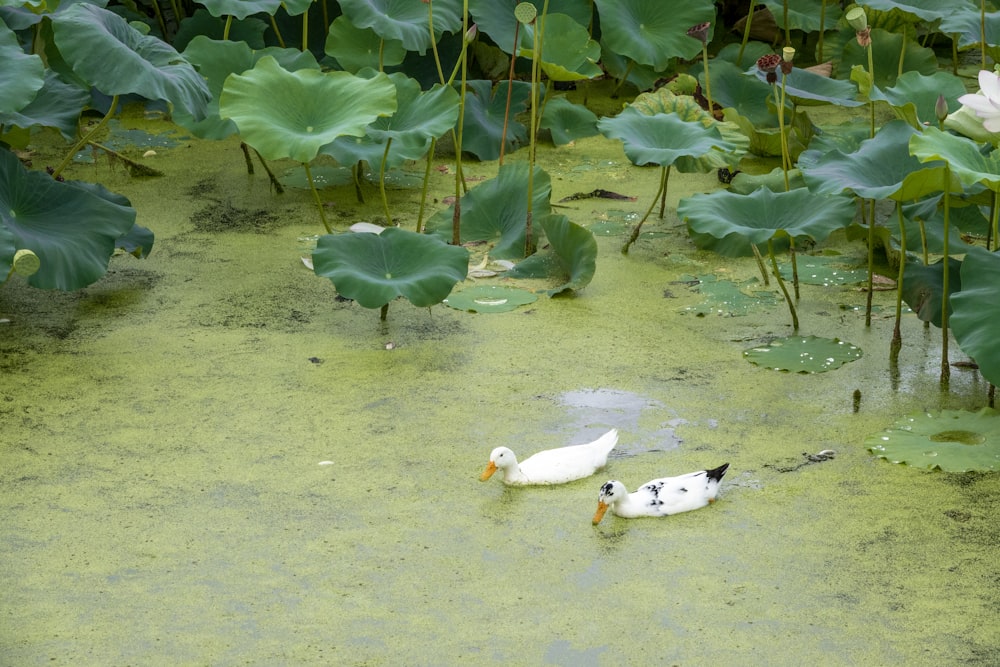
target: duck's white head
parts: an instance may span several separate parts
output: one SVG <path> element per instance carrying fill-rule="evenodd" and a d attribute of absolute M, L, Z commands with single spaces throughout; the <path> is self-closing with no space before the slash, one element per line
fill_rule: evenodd
<path fill-rule="evenodd" d="M 505 472 L 513 467 L 517 467 L 517 460 L 513 451 L 506 447 L 497 447 L 491 452 L 489 462 L 486 468 L 480 477 L 481 481 L 486 481 L 499 469 Z"/>
<path fill-rule="evenodd" d="M 612 480 L 605 483 L 600 489 L 597 509 L 593 518 L 593 524 L 596 525 L 601 521 L 608 508 L 615 504 L 620 499 L 627 497 L 628 493 L 626 488 L 620 481 Z"/>

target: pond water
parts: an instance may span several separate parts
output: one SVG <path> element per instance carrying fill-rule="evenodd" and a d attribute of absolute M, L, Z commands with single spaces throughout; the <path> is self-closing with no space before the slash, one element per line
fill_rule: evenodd
<path fill-rule="evenodd" d="M 509 313 L 483 314 L 394 303 L 383 326 L 377 312 L 335 300 L 334 287 L 301 264 L 322 227 L 307 190 L 273 194 L 264 175 L 247 176 L 238 143 L 182 140 L 147 160 L 165 177 L 133 180 L 104 161 L 74 166 L 67 177 L 97 180 L 129 197 L 157 241 L 150 258 L 115 257 L 106 278 L 72 295 L 31 290 L 16 276 L 0 292 L 2 354 L 0 504 L 2 654 L 7 665 L 151 665 L 762 664 L 885 665 L 997 664 L 1000 660 L 1000 594 L 997 586 L 1000 480 L 996 475 L 931 473 L 875 459 L 863 440 L 911 411 L 982 406 L 986 384 L 973 370 L 953 369 L 950 394 L 938 391 L 940 332 L 906 316 L 898 381 L 892 382 L 888 359 L 894 296 L 880 291 L 872 327 L 864 325 L 864 295 L 851 286 L 801 286 L 799 334 L 841 338 L 864 350 L 861 359 L 821 374 L 788 374 L 749 364 L 743 351 L 793 332 L 781 296 L 742 309 L 739 317 L 713 314 L 689 279 L 693 274 L 743 284 L 758 275 L 755 263 L 696 251 L 673 213 L 651 224 L 627 257 L 619 252 L 628 225 L 610 226 L 646 209 L 660 172 L 630 167 L 618 144 L 597 138 L 540 153 L 553 181 L 553 200 L 600 187 L 638 198 L 635 202 L 579 199 L 560 209 L 576 223 L 601 226 L 596 279 L 574 298 L 540 299 Z M 554 488 L 510 488 L 477 479 L 493 446 L 507 445 L 520 455 L 591 439 L 612 426 L 621 429 L 621 441 L 605 472 Z M 703 510 L 661 519 L 591 521 L 601 483 L 619 478 L 631 489 L 652 478 L 718 466 L 730 462 L 718 502 Z M 376 189 L 359 205 L 350 184 L 323 191 L 338 230 L 381 213 Z M 720 187 L 714 176 L 674 174 L 667 200 Z M 418 191 L 394 188 L 389 195 L 399 222 L 413 228 Z M 432 170 L 434 198 L 446 198 L 453 177 Z M 836 235 L 825 247 L 860 256 L 864 250 Z M 54 161 L 59 149 L 39 145 L 35 167 Z M 492 177 L 497 165 L 472 163 L 470 175 Z M 814 463 L 806 456 L 828 448 L 836 457 Z"/>

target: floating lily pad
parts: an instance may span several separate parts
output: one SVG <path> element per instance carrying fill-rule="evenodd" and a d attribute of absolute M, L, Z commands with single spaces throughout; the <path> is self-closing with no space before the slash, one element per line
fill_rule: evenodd
<path fill-rule="evenodd" d="M 748 293 L 745 289 L 751 284 L 759 284 L 755 281 L 745 281 L 740 283 L 727 280 L 719 280 L 715 275 L 703 275 L 696 277 L 682 277 L 681 282 L 692 284 L 694 289 L 706 297 L 704 302 L 684 308 L 681 312 L 694 314 L 701 317 L 711 314 L 730 317 L 745 316 L 754 308 L 773 305 L 778 302 L 774 292 L 758 290 Z"/>
<path fill-rule="evenodd" d="M 481 285 L 459 291 L 450 295 L 443 303 L 458 310 L 481 313 L 492 313 L 509 312 L 520 306 L 532 303 L 537 300 L 537 296 L 526 290 L 501 286 Z"/>
<path fill-rule="evenodd" d="M 805 284 L 818 285 L 826 287 L 859 284 L 867 282 L 868 272 L 863 268 L 849 268 L 852 258 L 819 256 L 807 256 L 799 254 L 796 259 L 799 283 Z M 790 263 L 783 263 L 780 268 L 783 277 L 790 280 L 792 276 L 792 267 Z"/>
<path fill-rule="evenodd" d="M 757 365 L 774 370 L 791 371 L 802 373 L 816 373 L 834 370 L 849 362 L 859 359 L 863 353 L 861 349 L 851 344 L 836 338 L 831 339 L 813 336 L 793 336 L 774 340 L 767 345 L 753 348 L 744 352 L 744 358 Z"/>
<path fill-rule="evenodd" d="M 872 453 L 891 462 L 947 472 L 988 471 L 1000 470 L 1000 413 L 990 408 L 983 408 L 977 412 L 946 410 L 934 413 L 917 413 L 901 419 L 885 430 L 866 439 L 865 444 Z"/>

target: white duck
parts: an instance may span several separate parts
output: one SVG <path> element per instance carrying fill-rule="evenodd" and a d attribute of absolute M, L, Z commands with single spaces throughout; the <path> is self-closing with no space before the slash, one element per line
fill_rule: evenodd
<path fill-rule="evenodd" d="M 726 463 L 716 468 L 690 473 L 684 475 L 651 480 L 631 495 L 620 481 L 609 481 L 600 488 L 597 510 L 593 518 L 593 524 L 598 524 L 608 509 L 614 514 L 623 518 L 652 517 L 665 516 L 698 509 L 715 501 L 722 478 L 730 464 Z"/>
<path fill-rule="evenodd" d="M 612 429 L 593 442 L 541 451 L 519 463 L 513 451 L 506 447 L 497 447 L 491 453 L 489 463 L 480 477 L 480 481 L 486 481 L 497 471 L 501 471 L 501 480 L 508 485 L 547 485 L 564 483 L 590 476 L 605 465 L 609 454 L 618 442 L 618 429 Z"/>

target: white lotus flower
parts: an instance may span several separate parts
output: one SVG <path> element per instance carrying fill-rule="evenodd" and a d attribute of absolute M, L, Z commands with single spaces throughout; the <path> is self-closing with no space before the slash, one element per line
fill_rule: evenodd
<path fill-rule="evenodd" d="M 984 129 L 992 133 L 1000 132 L 1000 76 L 988 70 L 980 70 L 979 75 L 980 93 L 963 95 L 957 99 L 962 105 L 974 111 L 978 117 L 982 119 Z"/>

